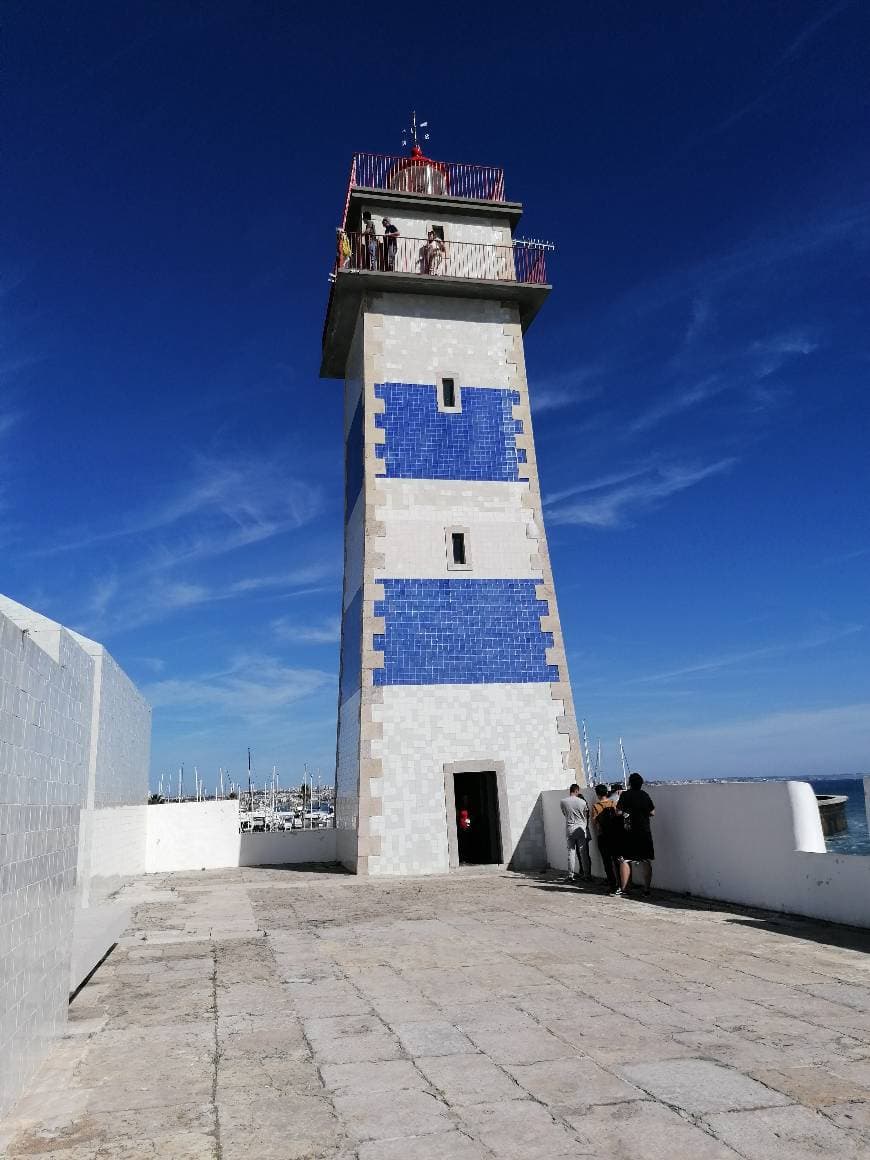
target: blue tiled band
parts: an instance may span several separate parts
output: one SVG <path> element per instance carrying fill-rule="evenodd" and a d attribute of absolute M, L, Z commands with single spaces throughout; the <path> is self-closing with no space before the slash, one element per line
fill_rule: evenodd
<path fill-rule="evenodd" d="M 385 633 L 374 635 L 373 647 L 384 652 L 384 668 L 374 670 L 374 685 L 412 684 L 505 683 L 553 682 L 559 679 L 558 667 L 547 663 L 545 650 L 553 644 L 552 634 L 540 629 L 540 617 L 548 613 L 548 603 L 535 597 L 536 580 L 514 579 L 385 579 L 385 600 L 375 602 L 374 615 L 385 618 Z"/>
<path fill-rule="evenodd" d="M 518 481 L 518 464 L 526 461 L 525 450 L 516 448 L 515 435 L 522 432 L 522 422 L 513 418 L 511 408 L 521 400 L 518 392 L 508 389 L 461 387 L 461 411 L 438 411 L 436 386 L 404 383 L 375 384 L 375 395 L 385 401 L 385 412 L 375 416 L 375 424 L 385 431 L 385 442 L 376 446 L 376 455 L 384 460 L 387 478 L 446 479 L 488 481 Z"/>

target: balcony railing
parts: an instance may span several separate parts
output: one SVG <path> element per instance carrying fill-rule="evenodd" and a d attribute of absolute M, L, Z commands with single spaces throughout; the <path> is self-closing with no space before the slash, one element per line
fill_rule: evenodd
<path fill-rule="evenodd" d="M 356 153 L 353 158 L 350 177 L 349 189 L 357 187 L 423 194 L 429 196 L 440 196 L 504 202 L 504 172 L 502 168 L 436 161 L 420 156 L 396 156 L 365 153 Z"/>
<path fill-rule="evenodd" d="M 372 236 L 362 233 L 346 233 L 347 245 L 343 245 L 340 234 L 334 271 L 350 270 L 503 281 L 547 285 L 546 252 L 553 247 L 546 243 L 516 242 L 509 246 L 420 238 Z"/>

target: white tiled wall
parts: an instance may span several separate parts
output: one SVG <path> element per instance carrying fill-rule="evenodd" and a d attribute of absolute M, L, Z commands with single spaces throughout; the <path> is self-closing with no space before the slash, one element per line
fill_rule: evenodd
<path fill-rule="evenodd" d="M 375 382 L 435 383 L 439 375 L 454 374 L 460 385 L 504 388 L 507 384 L 507 364 L 513 353 L 513 338 L 504 334 L 505 325 L 515 319 L 515 311 L 495 302 L 424 296 L 392 294 L 373 296 L 370 316 L 373 321 L 381 319 L 382 353 L 375 356 Z"/>
<path fill-rule="evenodd" d="M 569 740 L 557 731 L 557 718 L 564 704 L 552 698 L 549 684 L 481 684 L 477 685 L 384 686 L 383 703 L 373 706 L 374 720 L 383 722 L 383 741 L 373 741 L 373 755 L 381 757 L 383 777 L 371 779 L 371 796 L 383 796 L 383 816 L 370 819 L 372 834 L 382 834 L 382 855 L 368 859 L 370 874 L 442 873 L 448 870 L 447 823 L 443 765 L 458 762 L 500 762 L 504 765 L 512 848 L 505 853 L 507 861 L 516 854 L 527 864 L 546 861 L 543 820 L 537 805 L 540 792 L 565 781 L 561 755 Z"/>
<path fill-rule="evenodd" d="M 62 1027 L 66 1017 L 76 874 L 79 811 L 85 791 L 90 738 L 93 661 L 65 631 L 37 625 L 25 630 L 0 611 L 0 1114 L 8 1108 Z"/>
<path fill-rule="evenodd" d="M 66 1021 L 75 909 L 90 900 L 91 882 L 113 883 L 121 875 L 143 872 L 145 863 L 145 807 L 150 739 L 150 709 L 127 677 L 102 647 L 9 598 L 0 596 L 0 1112 L 10 1104 Z"/>
<path fill-rule="evenodd" d="M 448 578 L 460 575 L 448 568 L 446 529 L 450 527 L 466 527 L 472 568 L 460 574 L 472 578 L 526 578 L 541 575 L 540 567 L 531 561 L 538 548 L 536 524 L 531 509 L 522 505 L 523 496 L 528 493 L 528 483 L 453 481 L 384 478 L 378 482 L 378 495 L 384 502 L 376 505 L 375 518 L 384 524 L 384 533 L 377 541 L 378 551 L 384 555 L 384 565 L 377 575 L 392 578 Z"/>

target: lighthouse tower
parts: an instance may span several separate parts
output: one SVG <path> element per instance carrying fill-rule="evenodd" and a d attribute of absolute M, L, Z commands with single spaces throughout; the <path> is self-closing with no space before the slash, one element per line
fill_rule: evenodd
<path fill-rule="evenodd" d="M 499 863 L 526 870 L 547 865 L 540 791 L 584 781 L 574 710 L 543 522 L 522 337 L 548 294 L 545 245 L 513 240 L 522 205 L 506 200 L 502 169 L 429 160 L 415 142 L 410 157 L 357 154 L 353 159 L 325 324 L 321 375 L 344 380 L 345 538 L 336 786 L 338 857 L 350 870 L 373 875 L 443 873 L 464 863 Z"/>

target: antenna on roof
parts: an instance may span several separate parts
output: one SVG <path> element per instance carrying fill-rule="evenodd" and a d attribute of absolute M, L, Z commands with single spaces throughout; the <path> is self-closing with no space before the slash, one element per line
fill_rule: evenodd
<path fill-rule="evenodd" d="M 416 111 L 412 111 L 410 127 L 402 130 L 402 146 L 407 147 L 410 141 L 413 147 L 413 151 L 420 152 L 419 140 L 429 141 L 429 132 L 419 132 L 428 128 L 428 121 L 417 122 Z"/>

